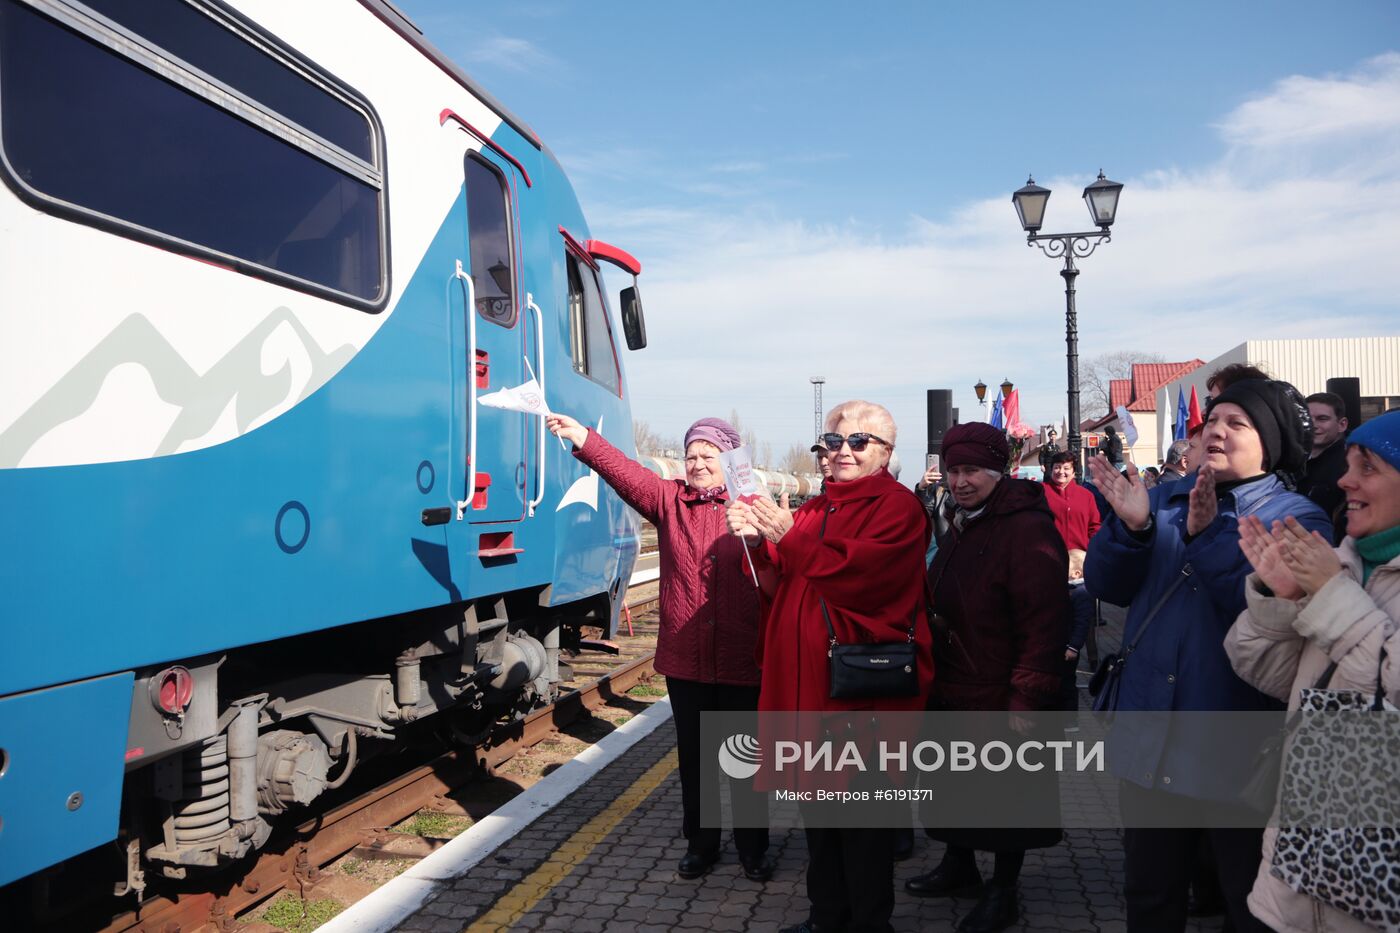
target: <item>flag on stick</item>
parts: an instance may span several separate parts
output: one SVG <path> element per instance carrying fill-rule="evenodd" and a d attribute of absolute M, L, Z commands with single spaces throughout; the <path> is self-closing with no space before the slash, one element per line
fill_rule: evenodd
<path fill-rule="evenodd" d="M 1191 390 L 1188 409 L 1187 432 L 1188 436 L 1195 428 L 1203 423 L 1203 419 L 1195 385 L 1193 385 Z"/>

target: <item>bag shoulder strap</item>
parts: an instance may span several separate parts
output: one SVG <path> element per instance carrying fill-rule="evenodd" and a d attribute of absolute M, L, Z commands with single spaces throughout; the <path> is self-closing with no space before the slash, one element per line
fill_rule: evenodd
<path fill-rule="evenodd" d="M 1331 661 L 1313 685 L 1313 689 L 1320 690 L 1326 689 L 1329 685 L 1332 677 L 1338 668 L 1338 662 Z M 1298 726 L 1301 721 L 1303 711 L 1300 707 L 1292 713 L 1287 719 L 1284 726 L 1285 733 L 1290 733 Z"/>
<path fill-rule="evenodd" d="M 1150 611 L 1132 642 L 1123 653 L 1124 659 L 1134 651 L 1158 613 L 1178 587 L 1195 572 L 1188 561 L 1172 584 L 1159 598 Z M 1259 499 L 1244 511 L 1237 513 L 1237 517 L 1244 517 L 1257 511 L 1279 494 L 1276 490 Z M 1326 677 L 1330 680 L 1335 664 L 1326 673 Z"/>
<path fill-rule="evenodd" d="M 1191 577 L 1194 571 L 1192 566 L 1188 561 L 1173 582 L 1162 594 L 1152 607 L 1133 640 L 1124 651 L 1123 655 L 1124 659 L 1134 651 L 1161 610 L 1180 585 Z"/>
<path fill-rule="evenodd" d="M 829 635 L 829 648 L 837 647 L 838 643 L 829 612 L 823 597 L 818 596 L 820 606 Z M 828 516 L 835 510 L 835 506 L 828 506 L 824 512 L 818 538 L 824 538 L 825 530 Z M 916 623 L 912 621 L 908 631 L 907 641 L 912 643 L 915 637 Z"/>

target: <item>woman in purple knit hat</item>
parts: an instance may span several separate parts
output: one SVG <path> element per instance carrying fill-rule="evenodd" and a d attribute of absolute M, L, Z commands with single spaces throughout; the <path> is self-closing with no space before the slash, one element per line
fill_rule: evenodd
<path fill-rule="evenodd" d="M 699 825 L 703 798 L 710 812 L 718 812 L 718 784 L 701 780 L 702 755 L 714 762 L 717 751 L 700 749 L 700 715 L 707 711 L 745 711 L 757 709 L 760 678 L 755 649 L 759 633 L 759 597 L 748 568 L 742 540 L 729 535 L 726 518 L 727 493 L 718 454 L 739 447 L 742 441 L 733 426 L 718 418 L 700 418 L 685 435 L 685 480 L 665 480 L 621 452 L 596 433 L 568 416 L 554 414 L 545 419 L 549 431 L 573 444 L 575 456 L 596 471 L 621 497 L 657 528 L 661 569 L 660 622 L 654 667 L 666 677 L 676 728 L 683 803 L 683 831 L 688 846 L 676 869 L 682 879 L 704 876 L 720 857 L 721 829 Z M 746 828 L 735 828 L 734 837 L 744 875 L 754 881 L 767 881 L 774 867 L 768 859 L 767 798 L 753 791 L 750 782 L 730 781 L 731 802 Z"/>

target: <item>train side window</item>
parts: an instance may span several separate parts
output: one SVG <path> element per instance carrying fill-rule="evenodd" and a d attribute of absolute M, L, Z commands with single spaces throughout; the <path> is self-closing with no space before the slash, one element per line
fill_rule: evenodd
<path fill-rule="evenodd" d="M 469 155 L 465 162 L 465 179 L 471 271 L 478 313 L 486 319 L 506 327 L 514 326 L 516 318 L 513 285 L 511 229 L 507 186 L 499 172 L 475 155 Z"/>
<path fill-rule="evenodd" d="M 598 283 L 596 272 L 571 253 L 566 253 L 569 285 L 568 302 L 571 352 L 575 371 L 592 379 L 616 394 L 621 395 L 619 372 L 607 312 Z"/>
<path fill-rule="evenodd" d="M 366 103 L 221 9 L 195 0 L 144 0 L 139 5 L 93 0 L 99 14 L 67 0 L 0 0 L 0 152 L 6 181 L 26 200 L 42 209 L 184 253 L 204 256 L 239 270 L 369 310 L 380 308 L 388 295 L 385 202 L 381 136 Z"/>

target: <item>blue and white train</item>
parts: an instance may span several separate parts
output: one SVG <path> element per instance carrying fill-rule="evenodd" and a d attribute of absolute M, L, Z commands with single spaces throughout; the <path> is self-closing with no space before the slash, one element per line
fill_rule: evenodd
<path fill-rule="evenodd" d="M 231 863 L 260 847 L 280 814 L 338 786 L 368 753 L 391 746 L 431 715 L 461 734 L 551 699 L 560 680 L 560 651 L 588 624 L 611 634 L 638 549 L 636 516 L 529 415 L 478 405 L 477 396 L 536 378 L 551 406 L 587 416 L 617 447 L 632 452 L 632 425 L 621 348 L 646 345 L 637 290 L 623 290 L 616 329 L 598 272 L 602 261 L 639 273 L 629 254 L 592 238 L 569 182 L 548 148 L 383 0 L 0 0 L 0 641 L 0 885 L 81 858 L 87 872 L 112 870 L 118 891 Z"/>

